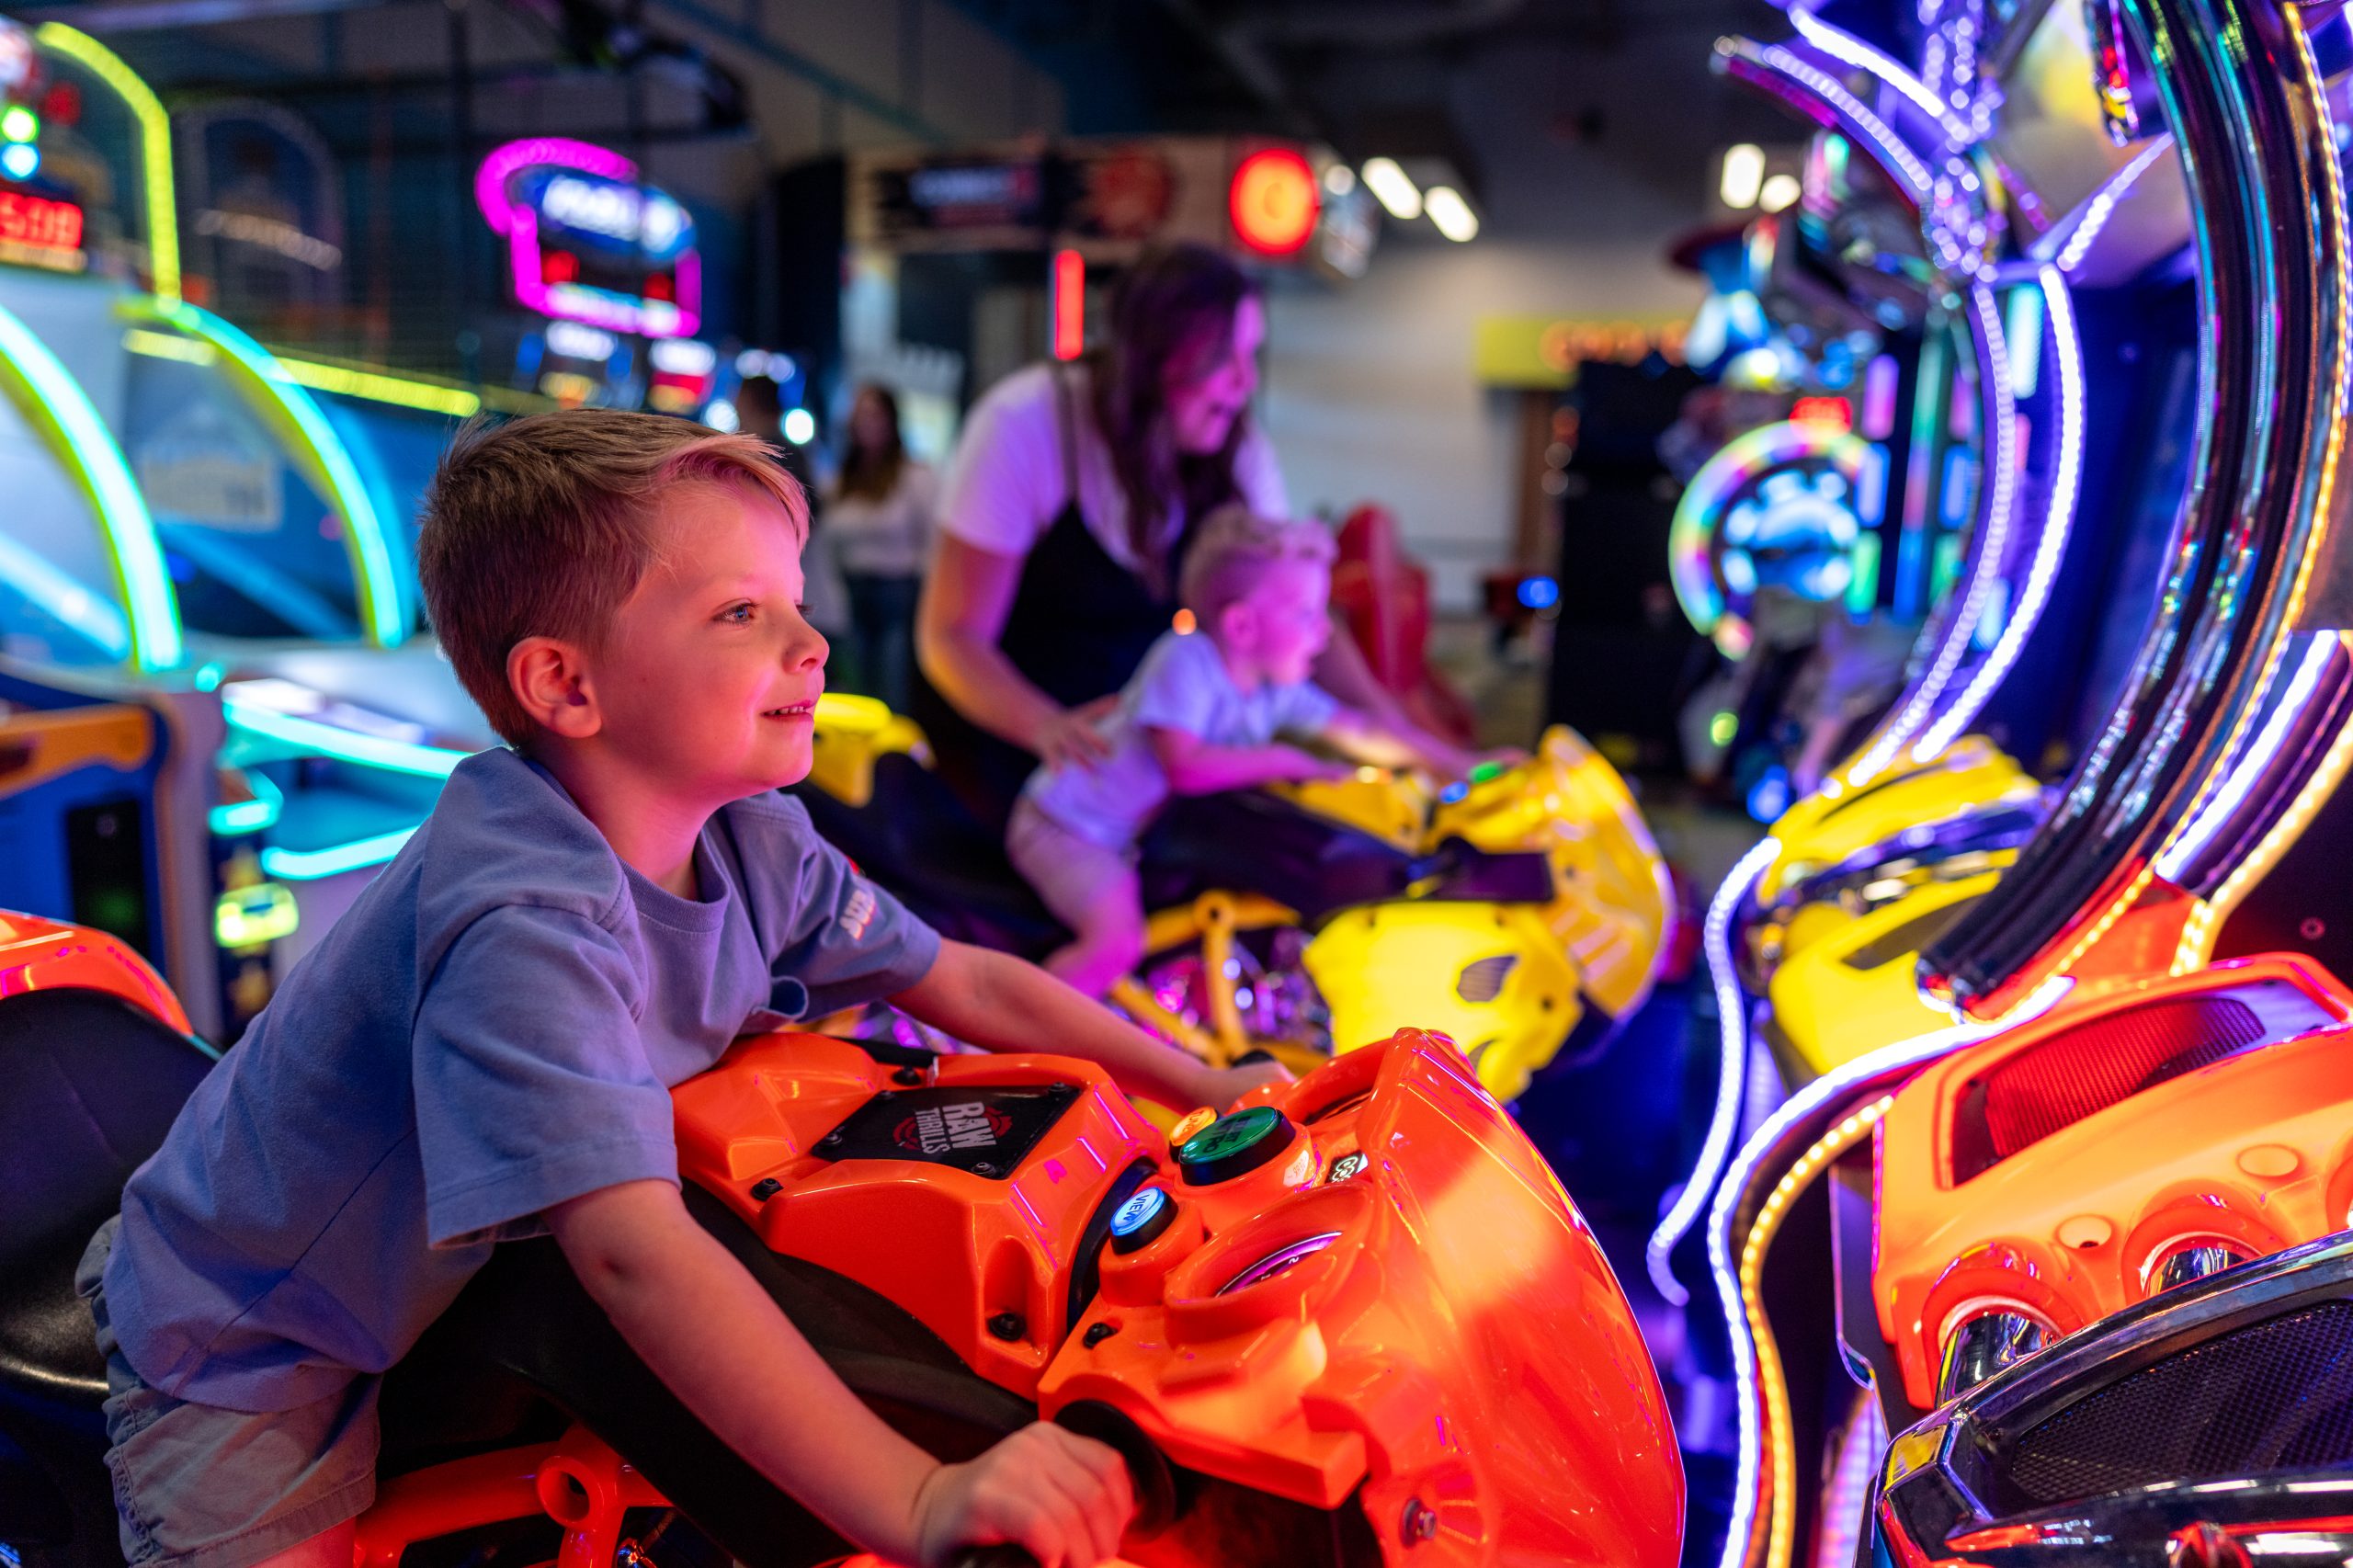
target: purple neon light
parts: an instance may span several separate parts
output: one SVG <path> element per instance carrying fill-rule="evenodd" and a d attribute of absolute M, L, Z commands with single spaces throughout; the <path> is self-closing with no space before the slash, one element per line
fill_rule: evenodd
<path fill-rule="evenodd" d="M 654 337 L 692 336 L 700 327 L 701 271 L 699 251 L 689 246 L 675 262 L 679 298 L 670 308 L 670 320 L 659 321 L 654 309 L 661 301 L 634 305 L 599 290 L 571 284 L 549 285 L 542 277 L 537 212 L 512 199 L 507 183 L 514 175 L 534 166 L 563 167 L 618 182 L 638 185 L 637 165 L 619 153 L 573 139 L 550 137 L 517 140 L 493 150 L 479 167 L 474 186 L 477 203 L 492 231 L 507 238 L 516 296 L 524 308 L 551 318 L 572 320 L 614 331 Z"/>
<path fill-rule="evenodd" d="M 1954 117 L 1920 79 L 1886 54 L 1803 9 L 1791 9 L 1789 17 L 1799 33 L 1816 49 L 1845 64 L 1863 70 L 1886 85 L 1934 120 L 1953 146 L 1964 145 L 1972 140 L 1968 128 Z"/>
<path fill-rule="evenodd" d="M 2341 643 L 2337 632 L 2316 633 L 2282 699 L 2219 790 L 2182 835 L 2160 853 L 2153 864 L 2156 875 L 2177 884 L 2239 812 L 2248 795 L 2270 767 L 2319 687 L 2320 679 Z"/>
<path fill-rule="evenodd" d="M 1989 497 L 1980 524 L 1984 538 L 1960 607 L 1923 681 L 1882 735 L 1843 776 L 1848 787 L 1858 787 L 1894 763 L 1900 752 L 1931 722 L 1972 642 L 2006 552 L 2017 488 L 2016 415 L 2003 324 L 1990 290 L 1977 284 L 1970 290 L 1979 326 L 1977 340 L 1981 347 L 1981 384 L 1990 388 L 1996 403 L 1990 426 L 1995 448 L 1989 461 Z"/>
<path fill-rule="evenodd" d="M 1926 731 L 1911 754 L 1914 762 L 1927 762 L 1957 739 L 1975 719 L 2014 665 L 2048 602 L 2072 528 L 2079 496 L 2085 434 L 2085 375 L 2070 290 L 2056 268 L 2046 265 L 2038 273 L 2056 347 L 2055 361 L 2061 393 L 2057 469 L 2052 481 L 2050 507 L 2021 598 L 1990 654 L 1949 709 Z"/>
<path fill-rule="evenodd" d="M 2019 1026 L 2048 1012 L 2073 988 L 2074 981 L 2063 975 L 2047 982 L 2009 1016 L 1991 1022 L 1962 1021 L 1927 1035 L 1896 1042 L 1843 1064 L 1796 1092 L 1756 1131 L 1733 1159 L 1711 1207 L 1707 1241 L 1711 1272 L 1731 1338 L 1736 1397 L 1736 1468 L 1731 1518 L 1718 1568 L 1745 1568 L 1756 1509 L 1763 1458 L 1761 1397 L 1756 1380 L 1756 1346 L 1742 1298 L 1733 1234 L 1742 1198 L 1759 1165 L 1801 1120 L 1858 1085 L 1892 1071 L 1923 1064 L 1959 1048 Z"/>

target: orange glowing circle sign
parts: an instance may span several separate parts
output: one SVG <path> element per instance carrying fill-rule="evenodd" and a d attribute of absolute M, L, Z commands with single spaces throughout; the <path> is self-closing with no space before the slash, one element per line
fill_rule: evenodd
<path fill-rule="evenodd" d="M 1264 255 L 1278 256 L 1294 254 L 1305 244 L 1314 230 L 1321 205 L 1317 183 L 1307 160 L 1293 150 L 1275 148 L 1251 153 L 1236 168 L 1229 188 L 1229 211 L 1236 235 L 1251 249 Z"/>

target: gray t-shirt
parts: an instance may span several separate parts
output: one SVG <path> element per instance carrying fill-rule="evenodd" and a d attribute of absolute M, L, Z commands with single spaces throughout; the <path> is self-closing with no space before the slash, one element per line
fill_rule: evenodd
<path fill-rule="evenodd" d="M 1246 693 L 1235 684 L 1211 636 L 1201 633 L 1182 634 L 1171 631 L 1154 642 L 1111 711 L 1096 725 L 1109 744 L 1110 756 L 1092 768 L 1040 767 L 1027 782 L 1024 792 L 1048 818 L 1073 833 L 1107 847 L 1124 848 L 1135 843 L 1171 792 L 1146 729 L 1160 728 L 1184 732 L 1217 746 L 1261 746 L 1283 734 L 1310 739 L 1329 724 L 1339 705 L 1313 683 L 1267 684 Z"/>
<path fill-rule="evenodd" d="M 817 837 L 801 803 L 773 792 L 726 806 L 703 828 L 695 855 L 699 898 L 673 896 L 623 864 L 549 773 L 503 749 L 460 763 L 426 823 L 314 949 L 185 1107 L 160 1150 L 131 1176 L 103 1290 L 124 1355 L 145 1381 L 179 1398 L 249 1413 L 291 1409 L 396 1362 L 490 1256 L 494 1242 L 543 1233 L 542 1210 L 631 1179 L 677 1180 L 670 1086 L 712 1065 L 738 1034 L 904 990 L 930 971 L 939 938 Z"/>

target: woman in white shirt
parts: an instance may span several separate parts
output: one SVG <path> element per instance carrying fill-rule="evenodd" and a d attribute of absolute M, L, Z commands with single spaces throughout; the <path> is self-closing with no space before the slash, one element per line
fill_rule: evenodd
<path fill-rule="evenodd" d="M 869 383 L 857 392 L 848 419 L 848 440 L 824 516 L 823 532 L 847 589 L 850 626 L 850 662 L 855 687 L 904 712 L 911 699 L 915 613 L 930 542 L 938 494 L 938 480 L 930 467 L 905 455 L 897 401 L 889 388 Z"/>
<path fill-rule="evenodd" d="M 1290 508 L 1271 446 L 1248 417 L 1267 320 L 1256 285 L 1227 256 L 1189 244 L 1146 254 L 1118 282 L 1104 343 L 1076 362 L 1029 367 L 996 384 L 972 409 L 943 489 L 938 547 L 915 617 L 919 681 L 914 711 L 926 729 L 940 772 L 985 824 L 1001 827 L 1022 782 L 1040 759 L 1088 767 L 1105 752 L 1091 722 L 1175 617 L 1174 580 L 1191 527 L 1219 506 L 1238 500 L 1262 515 L 1287 517 Z M 1384 713 L 1392 708 L 1347 637 L 1336 637 L 1317 670 L 1318 680 L 1344 700 Z"/>

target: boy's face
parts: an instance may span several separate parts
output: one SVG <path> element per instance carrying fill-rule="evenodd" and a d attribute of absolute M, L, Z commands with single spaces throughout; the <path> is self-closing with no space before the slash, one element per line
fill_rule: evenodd
<path fill-rule="evenodd" d="M 662 559 L 620 607 L 605 644 L 590 661 L 603 737 L 642 774 L 696 807 L 715 806 L 800 780 L 811 768 L 814 703 L 823 690 L 827 642 L 801 616 L 801 538 L 777 503 L 747 486 L 688 483 L 665 494 L 655 521 Z"/>
<path fill-rule="evenodd" d="M 1245 658 L 1269 683 L 1290 684 L 1308 679 L 1314 661 L 1329 641 L 1331 631 L 1328 609 L 1330 578 L 1328 565 L 1313 560 L 1289 559 L 1272 563 L 1246 596 L 1227 608 L 1222 642 Z"/>

